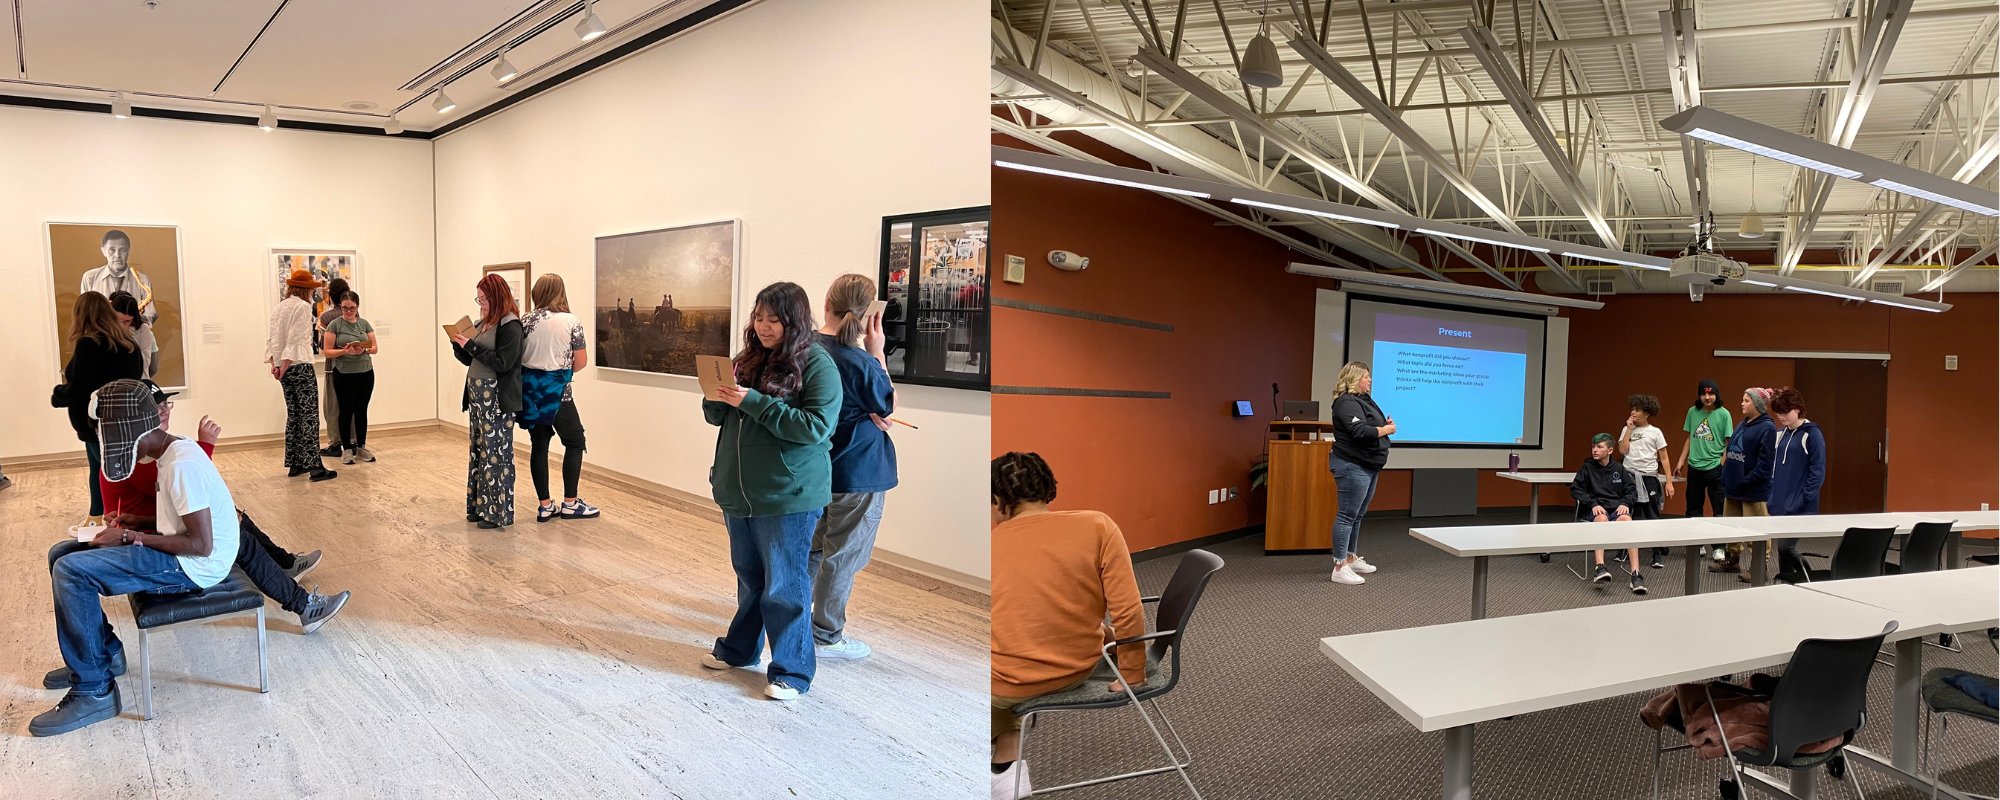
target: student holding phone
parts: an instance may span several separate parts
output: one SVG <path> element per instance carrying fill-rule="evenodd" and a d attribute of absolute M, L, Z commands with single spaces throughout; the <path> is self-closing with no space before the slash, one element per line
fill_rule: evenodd
<path fill-rule="evenodd" d="M 321 351 L 326 357 L 334 391 L 338 398 L 338 440 L 342 448 L 342 463 L 373 462 L 377 459 L 366 445 L 368 408 L 375 382 L 371 356 L 380 350 L 372 325 L 358 314 L 358 293 L 347 291 L 337 298 L 338 316 L 327 323 Z"/>
<path fill-rule="evenodd" d="M 825 323 L 814 338 L 836 365 L 843 395 L 830 441 L 832 499 L 817 524 L 809 562 L 814 591 L 813 630 L 817 658 L 860 659 L 872 652 L 864 642 L 845 635 L 846 610 L 856 574 L 868 564 L 887 494 L 898 482 L 894 444 L 888 435 L 896 395 L 887 372 L 884 334 L 874 281 L 857 273 L 838 276 L 826 294 Z"/>

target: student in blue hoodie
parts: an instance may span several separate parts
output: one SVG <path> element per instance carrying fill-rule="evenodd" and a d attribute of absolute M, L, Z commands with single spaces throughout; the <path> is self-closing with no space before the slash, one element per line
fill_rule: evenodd
<path fill-rule="evenodd" d="M 1721 471 L 1724 488 L 1724 516 L 1769 516 L 1768 501 L 1770 497 L 1772 469 L 1775 462 L 1776 425 L 1768 414 L 1771 390 L 1764 388 L 1749 388 L 1743 394 L 1740 408 L 1746 419 L 1731 435 Z M 1749 581 L 1749 560 L 1740 560 L 1740 580 Z M 1732 555 L 1741 552 L 1741 543 L 1729 545 Z"/>
<path fill-rule="evenodd" d="M 1792 386 L 1775 390 L 1768 406 L 1779 428 L 1775 442 L 1775 461 L 1771 481 L 1768 509 L 1771 516 L 1816 515 L 1826 472 L 1826 443 L 1820 427 L 1804 417 L 1806 406 L 1802 394 Z M 1799 538 L 1777 538 L 1774 543 L 1779 554 L 1781 571 L 1804 569 L 1797 545 Z"/>

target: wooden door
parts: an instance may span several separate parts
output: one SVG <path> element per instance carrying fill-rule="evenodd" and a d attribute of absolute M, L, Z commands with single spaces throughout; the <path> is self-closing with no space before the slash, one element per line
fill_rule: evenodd
<path fill-rule="evenodd" d="M 1883 512 L 1886 508 L 1887 451 L 1888 445 L 1887 415 L 1886 362 L 1871 360 L 1825 359 L 1800 359 L 1796 362 L 1795 385 L 1806 399 L 1806 417 L 1819 426 L 1827 442 L 1827 477 L 1820 493 L 1819 513 L 1825 514 Z"/>

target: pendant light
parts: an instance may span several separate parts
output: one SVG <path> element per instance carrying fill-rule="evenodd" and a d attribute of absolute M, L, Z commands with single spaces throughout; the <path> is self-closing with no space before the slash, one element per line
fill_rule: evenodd
<path fill-rule="evenodd" d="M 1282 86 L 1284 81 L 1281 63 L 1275 44 L 1267 35 L 1267 21 L 1262 16 L 1268 12 L 1268 2 L 1265 11 L 1260 14 L 1259 32 L 1247 45 L 1239 72 L 1239 79 L 1246 84 L 1268 89 Z"/>
<path fill-rule="evenodd" d="M 1765 228 L 1760 215 L 1757 210 L 1755 184 L 1755 159 L 1752 159 L 1752 209 L 1741 221 L 1738 232 L 1739 237 L 1745 239 L 1755 239 L 1762 238 L 1765 234 Z"/>

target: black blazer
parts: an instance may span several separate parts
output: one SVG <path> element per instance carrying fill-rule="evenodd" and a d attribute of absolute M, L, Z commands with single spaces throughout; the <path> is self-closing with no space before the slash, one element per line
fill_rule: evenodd
<path fill-rule="evenodd" d="M 144 361 L 137 348 L 121 350 L 101 344 L 94 338 L 85 337 L 77 341 L 70 361 L 64 370 L 66 406 L 71 424 L 81 442 L 91 442 L 97 439 L 96 422 L 89 418 L 88 411 L 94 392 L 110 382 L 121 379 L 143 379 Z"/>
<path fill-rule="evenodd" d="M 463 364 L 470 365 L 475 358 L 498 374 L 500 404 L 503 411 L 517 414 L 523 408 L 521 378 L 521 362 L 525 345 L 524 327 L 517 318 L 502 323 L 495 331 L 495 346 L 489 350 L 470 340 L 463 346 L 453 343 L 454 356 Z M 462 391 L 461 410 L 470 409 L 469 381 Z"/>

